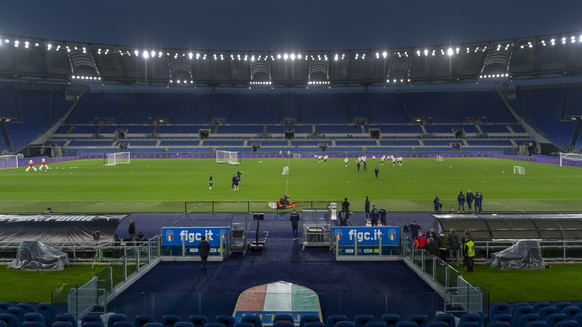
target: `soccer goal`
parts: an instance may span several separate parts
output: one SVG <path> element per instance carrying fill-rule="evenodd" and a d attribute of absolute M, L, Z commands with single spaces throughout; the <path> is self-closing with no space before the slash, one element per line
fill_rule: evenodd
<path fill-rule="evenodd" d="M 525 169 L 523 166 L 513 166 L 513 173 L 516 174 L 520 175 L 524 175 L 526 174 Z"/>
<path fill-rule="evenodd" d="M 230 151 L 217 150 L 216 153 L 216 162 L 219 163 L 228 163 L 232 165 L 236 165 L 240 164 L 240 159 L 238 155 L 238 152 Z"/>
<path fill-rule="evenodd" d="M 131 156 L 129 152 L 118 152 L 116 153 L 107 153 L 105 156 L 105 165 L 108 166 L 115 166 L 119 164 L 129 164 L 131 161 Z"/>
<path fill-rule="evenodd" d="M 16 155 L 4 155 L 0 156 L 0 169 L 15 169 L 19 167 L 18 162 L 18 156 Z"/>
<path fill-rule="evenodd" d="M 561 152 L 559 153 L 560 157 L 560 167 L 567 164 L 569 161 L 578 162 L 582 161 L 582 154 L 572 153 L 563 153 Z"/>

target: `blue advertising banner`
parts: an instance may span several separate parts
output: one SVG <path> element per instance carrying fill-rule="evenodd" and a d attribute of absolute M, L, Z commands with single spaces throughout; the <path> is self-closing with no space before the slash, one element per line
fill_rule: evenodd
<path fill-rule="evenodd" d="M 359 245 L 380 245 L 380 239 L 382 245 L 400 245 L 400 227 L 396 226 L 377 226 L 373 227 L 357 226 L 359 227 L 351 226 L 349 227 L 332 227 L 332 234 L 335 235 L 338 240 L 338 245 L 353 245 L 356 243 Z"/>
<path fill-rule="evenodd" d="M 206 236 L 206 239 L 212 247 L 220 246 L 220 237 L 229 231 L 231 227 L 162 227 L 162 246 L 181 246 L 183 241 L 185 241 L 187 247 L 197 246 L 203 236 Z"/>

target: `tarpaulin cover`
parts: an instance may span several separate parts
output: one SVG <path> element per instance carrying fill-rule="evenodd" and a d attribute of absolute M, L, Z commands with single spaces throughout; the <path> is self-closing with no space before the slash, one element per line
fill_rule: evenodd
<path fill-rule="evenodd" d="M 32 270 L 45 270 L 50 271 L 59 270 L 63 270 L 65 266 L 69 263 L 67 254 L 51 246 L 49 246 L 37 241 L 22 241 L 18 249 L 16 259 L 10 263 L 9 267 L 13 269 Z"/>
<path fill-rule="evenodd" d="M 0 243 L 4 246 L 18 246 L 22 240 L 37 241 L 57 247 L 97 245 L 104 246 L 113 244 L 115 235 L 120 221 L 128 215 L 63 215 L 51 214 L 49 215 L 0 215 Z M 96 233 L 100 236 L 96 238 Z"/>
<path fill-rule="evenodd" d="M 493 255 L 493 257 L 489 265 L 490 267 L 494 267 L 506 269 L 541 269 L 545 267 L 541 253 L 539 241 L 533 240 L 522 240 L 512 246 Z"/>

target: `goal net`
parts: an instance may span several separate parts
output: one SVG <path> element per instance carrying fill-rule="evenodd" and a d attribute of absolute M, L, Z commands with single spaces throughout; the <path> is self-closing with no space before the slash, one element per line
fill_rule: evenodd
<path fill-rule="evenodd" d="M 560 167 L 564 165 L 568 165 L 568 162 L 581 162 L 582 160 L 582 154 L 572 153 L 560 153 L 562 152 L 559 153 L 560 157 Z"/>
<path fill-rule="evenodd" d="M 516 174 L 520 175 L 524 175 L 526 174 L 525 172 L 525 168 L 522 166 L 514 166 L 513 169 L 513 173 Z"/>
<path fill-rule="evenodd" d="M 0 169 L 15 169 L 19 167 L 18 164 L 18 156 L 16 155 L 4 155 L 0 156 Z"/>
<path fill-rule="evenodd" d="M 131 157 L 129 152 L 119 152 L 117 153 L 107 153 L 105 157 L 105 165 L 108 166 L 115 166 L 119 164 L 129 164 L 131 160 Z"/>
<path fill-rule="evenodd" d="M 240 164 L 240 159 L 238 155 L 238 152 L 230 151 L 217 150 L 216 153 L 216 162 L 219 163 L 228 163 L 232 165 L 236 165 Z"/>

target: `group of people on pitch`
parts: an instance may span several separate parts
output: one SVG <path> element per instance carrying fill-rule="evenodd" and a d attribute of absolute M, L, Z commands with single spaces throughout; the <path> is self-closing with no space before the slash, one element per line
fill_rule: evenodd
<path fill-rule="evenodd" d="M 465 203 L 467 206 L 469 212 L 473 211 L 473 203 L 474 205 L 474 213 L 482 213 L 482 208 L 483 196 L 481 192 L 476 192 L 474 195 L 469 189 L 465 195 L 461 190 L 457 197 L 457 201 L 458 207 L 456 211 L 454 207 L 449 207 L 448 213 L 457 213 L 455 212 L 464 213 L 465 211 Z M 438 195 L 435 195 L 433 201 L 434 213 L 441 213 L 443 205 Z"/>

